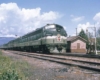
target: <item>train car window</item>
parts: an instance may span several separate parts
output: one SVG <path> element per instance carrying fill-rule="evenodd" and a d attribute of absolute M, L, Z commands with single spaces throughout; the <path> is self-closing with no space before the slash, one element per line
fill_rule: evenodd
<path fill-rule="evenodd" d="M 34 35 L 34 40 L 36 40 L 36 35 Z"/>
<path fill-rule="evenodd" d="M 34 40 L 34 36 L 31 36 L 31 40 Z"/>

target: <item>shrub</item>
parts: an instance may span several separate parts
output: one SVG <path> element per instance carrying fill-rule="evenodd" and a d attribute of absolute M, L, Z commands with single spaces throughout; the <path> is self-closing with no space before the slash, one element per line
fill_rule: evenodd
<path fill-rule="evenodd" d="M 11 69 L 1 74 L 0 79 L 1 80 L 22 80 L 22 79 L 15 70 L 11 70 Z"/>
<path fill-rule="evenodd" d="M 20 61 L 22 62 L 11 59 L 10 58 L 3 55 L 2 54 L 1 50 L 0 52 L 0 80 L 24 80 L 28 80 L 28 78 L 26 79 L 26 77 L 24 76 L 26 76 L 23 72 L 24 67 L 25 69 L 29 67 L 25 67 L 28 65 L 26 64 L 22 61 Z"/>

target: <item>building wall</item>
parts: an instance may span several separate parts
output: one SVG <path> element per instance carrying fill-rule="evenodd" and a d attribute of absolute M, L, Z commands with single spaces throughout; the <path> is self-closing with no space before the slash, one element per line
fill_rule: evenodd
<path fill-rule="evenodd" d="M 79 40 L 79 39 L 71 43 L 71 52 L 76 53 L 86 53 L 86 43 L 81 40 Z"/>

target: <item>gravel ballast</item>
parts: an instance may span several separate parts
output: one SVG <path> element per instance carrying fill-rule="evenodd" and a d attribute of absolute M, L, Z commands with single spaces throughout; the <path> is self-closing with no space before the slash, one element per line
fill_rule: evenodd
<path fill-rule="evenodd" d="M 17 61 L 15 60 L 20 61 L 18 60 L 23 61 L 23 60 L 25 61 L 29 64 L 28 65 L 32 66 L 30 67 L 26 70 L 25 68 L 26 75 L 29 79 L 30 80 L 100 80 L 100 74 L 97 73 L 84 70 L 81 69 L 76 66 L 72 66 L 64 65 L 53 62 L 38 59 L 34 58 L 32 58 L 28 57 L 15 54 L 12 53 L 8 51 L 3 51 L 3 55 L 8 56 L 14 61 Z"/>

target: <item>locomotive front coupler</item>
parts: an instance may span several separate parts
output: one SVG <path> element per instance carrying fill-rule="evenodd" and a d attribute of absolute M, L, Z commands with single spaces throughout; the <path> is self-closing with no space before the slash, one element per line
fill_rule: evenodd
<path fill-rule="evenodd" d="M 61 45 L 57 45 L 57 48 L 59 52 L 62 50 L 62 46 Z"/>

